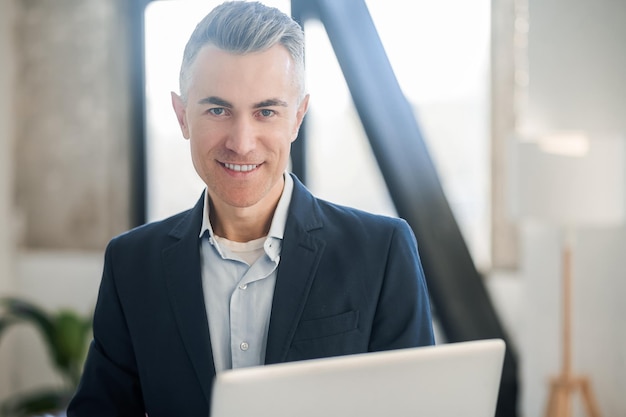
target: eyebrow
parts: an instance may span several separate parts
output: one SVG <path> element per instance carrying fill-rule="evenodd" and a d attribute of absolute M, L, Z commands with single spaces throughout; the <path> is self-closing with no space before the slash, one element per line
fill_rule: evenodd
<path fill-rule="evenodd" d="M 210 96 L 199 100 L 198 104 L 204 105 L 207 104 L 211 104 L 227 108 L 234 108 L 233 104 L 219 97 L 214 96 Z M 288 103 L 286 101 L 274 98 L 272 99 L 268 99 L 254 104 L 252 108 L 260 108 L 277 106 L 284 107 L 288 107 Z"/>
<path fill-rule="evenodd" d="M 198 104 L 212 104 L 228 108 L 233 108 L 233 105 L 229 102 L 225 100 L 215 96 L 209 96 L 211 97 L 206 97 L 198 101 Z"/>
<path fill-rule="evenodd" d="M 288 103 L 282 100 L 278 99 L 268 99 L 255 104 L 253 107 L 254 108 L 271 107 L 275 106 L 288 107 Z"/>

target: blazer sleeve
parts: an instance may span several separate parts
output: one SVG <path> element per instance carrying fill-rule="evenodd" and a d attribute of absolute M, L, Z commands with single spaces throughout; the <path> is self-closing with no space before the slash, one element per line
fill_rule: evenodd
<path fill-rule="evenodd" d="M 67 417 L 89 417 L 108 416 L 143 417 L 145 414 L 135 359 L 131 341 L 113 276 L 112 259 L 112 241 L 106 249 L 104 270 L 94 316 L 93 327 L 94 337 L 89 349 L 81 380 L 74 396 L 69 405 L 67 412 Z"/>
<path fill-rule="evenodd" d="M 416 239 L 407 222 L 402 220 L 398 222 L 390 241 L 387 254 L 385 272 L 380 296 L 373 323 L 369 347 L 369 351 L 376 351 L 432 345 L 435 343 L 432 325 L 430 302 L 425 278 L 419 255 Z"/>

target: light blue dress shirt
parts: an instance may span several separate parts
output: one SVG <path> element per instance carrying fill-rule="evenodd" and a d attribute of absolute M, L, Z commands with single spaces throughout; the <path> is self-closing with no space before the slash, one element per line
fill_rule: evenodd
<path fill-rule="evenodd" d="M 293 189 L 293 180 L 289 174 L 284 173 L 285 182 L 284 189 L 274 214 L 268 235 L 264 238 L 245 243 L 231 242 L 214 234 L 209 218 L 209 195 L 205 192 L 203 219 L 200 233 L 201 243 L 201 264 L 203 289 L 214 361 L 216 373 L 227 369 L 262 365 L 264 363 L 273 294 L 280 257 L 283 236 Z"/>

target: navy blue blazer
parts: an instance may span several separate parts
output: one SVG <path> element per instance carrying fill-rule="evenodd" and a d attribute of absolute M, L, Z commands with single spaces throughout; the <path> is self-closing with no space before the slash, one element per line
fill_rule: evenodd
<path fill-rule="evenodd" d="M 203 205 L 202 197 L 193 209 L 159 222 L 144 225 L 113 239 L 107 247 L 103 274 L 94 316 L 94 334 L 79 387 L 68 409 L 68 417 L 129 416 L 208 416 L 215 373 L 201 279 L 199 236 Z M 428 293 L 414 235 L 405 220 L 369 214 L 316 199 L 294 176 L 294 188 L 285 230 L 271 313 L 265 364 L 428 345 L 434 344 Z"/>

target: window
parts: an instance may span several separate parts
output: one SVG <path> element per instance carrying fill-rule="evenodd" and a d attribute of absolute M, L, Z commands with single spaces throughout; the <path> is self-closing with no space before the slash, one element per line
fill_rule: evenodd
<path fill-rule="evenodd" d="M 463 0 L 420 1 L 384 0 L 365 0 L 403 91 L 413 105 L 447 197 L 476 264 L 480 268 L 488 268 L 490 263 L 489 74 L 490 1 L 467 2 Z M 321 23 L 311 21 L 306 23 L 307 51 L 307 81 L 311 99 L 307 148 L 308 186 L 320 197 L 379 213 L 395 215 L 394 209 L 351 100 L 348 90 Z M 161 0 L 152 2 L 146 10 L 146 67 L 148 220 L 158 219 L 193 206 L 203 188 L 192 167 L 187 142 L 183 140 L 170 103 L 170 91 L 178 91 L 178 73 L 184 45 L 196 24 L 207 12 L 222 1 Z M 290 0 L 266 0 L 265 3 L 289 13 Z"/>

